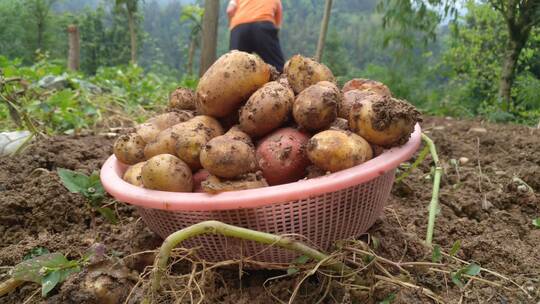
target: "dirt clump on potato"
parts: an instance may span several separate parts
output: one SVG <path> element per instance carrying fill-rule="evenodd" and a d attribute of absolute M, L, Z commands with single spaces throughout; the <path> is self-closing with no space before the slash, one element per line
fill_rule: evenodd
<path fill-rule="evenodd" d="M 293 106 L 293 116 L 295 121 L 302 128 L 309 131 L 317 131 L 327 129 L 337 117 L 338 104 L 342 97 L 338 90 L 329 85 L 329 82 L 323 82 L 323 83 L 313 85 L 303 91 L 297 96 Z"/>
<path fill-rule="evenodd" d="M 348 120 L 340 117 L 339 117 L 330 125 L 329 129 L 334 130 L 338 130 L 349 131 L 349 124 Z"/>
<path fill-rule="evenodd" d="M 392 97 L 391 91 L 387 86 L 380 82 L 374 80 L 361 78 L 355 78 L 345 83 L 342 89 L 343 93 L 345 93 L 351 90 L 369 91 L 385 96 Z"/>
<path fill-rule="evenodd" d="M 355 89 L 348 91 L 344 93 L 338 108 L 339 108 L 338 112 L 338 116 L 345 119 L 349 119 L 350 115 L 351 108 L 356 104 L 358 104 L 363 100 L 376 93 L 372 91 L 362 91 Z"/>
<path fill-rule="evenodd" d="M 264 187 L 268 187 L 268 184 L 262 175 L 260 171 L 259 172 L 246 174 L 236 179 L 229 180 L 223 179 L 213 175 L 209 176 L 206 180 L 201 183 L 201 187 L 204 192 L 212 194 L 215 194 L 223 192 L 244 190 Z"/>
<path fill-rule="evenodd" d="M 371 147 L 367 141 L 361 137 L 351 132 L 335 130 L 328 130 L 319 133 L 314 136 L 308 141 L 307 148 L 307 154 L 312 163 L 318 167 L 326 171 L 335 172 L 353 167 L 371 159 L 373 155 Z"/>
<path fill-rule="evenodd" d="M 413 106 L 405 101 L 385 96 L 374 94 L 363 100 L 358 104 L 354 105 L 351 109 L 349 121 L 350 128 L 355 132 L 373 144 L 386 148 L 403 145 L 408 141 L 416 123 L 421 121 L 421 116 L 419 111 Z"/>
<path fill-rule="evenodd" d="M 194 91 L 188 88 L 179 87 L 170 93 L 169 100 L 168 109 L 173 111 L 180 110 L 188 110 L 192 111 L 196 110 L 196 95 Z"/>
<path fill-rule="evenodd" d="M 253 137 L 259 137 L 267 134 L 275 129 L 279 128 L 289 117 L 294 99 L 294 92 L 280 83 L 274 81 L 266 84 L 252 95 L 240 110 L 239 125 L 240 129 Z"/>
<path fill-rule="evenodd" d="M 284 72 L 287 76 L 288 82 L 295 94 L 298 94 L 307 88 L 321 81 L 336 82 L 335 78 L 330 69 L 326 66 L 310 58 L 299 55 L 294 55 L 285 63 Z"/>
<path fill-rule="evenodd" d="M 114 153 L 117 159 L 124 164 L 133 165 L 137 163 L 145 160 L 144 150 L 146 144 L 140 135 L 136 133 L 122 134 L 116 141 L 113 148 Z"/>

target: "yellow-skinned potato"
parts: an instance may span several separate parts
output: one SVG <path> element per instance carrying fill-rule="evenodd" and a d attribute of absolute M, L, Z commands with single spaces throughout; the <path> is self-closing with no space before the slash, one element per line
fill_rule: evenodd
<path fill-rule="evenodd" d="M 195 171 L 201 168 L 200 157 L 200 153 L 204 147 L 211 138 L 210 135 L 202 130 L 198 130 L 187 128 L 180 130 L 176 131 L 178 135 L 176 142 L 176 155 L 181 159 L 194 171 Z"/>
<path fill-rule="evenodd" d="M 253 141 L 252 140 L 250 136 L 246 133 L 242 131 L 238 125 L 234 125 L 223 135 L 234 140 L 239 140 L 244 142 L 250 146 L 254 147 Z"/>
<path fill-rule="evenodd" d="M 116 157 L 119 161 L 125 164 L 132 165 L 145 160 L 144 150 L 146 144 L 140 135 L 136 133 L 131 133 L 122 135 L 117 139 L 114 145 L 113 150 Z"/>
<path fill-rule="evenodd" d="M 288 119 L 294 100 L 294 93 L 290 89 L 275 81 L 266 84 L 252 95 L 240 110 L 239 125 L 240 129 L 253 137 L 259 137 L 267 134 L 273 130 L 278 128 Z"/>
<path fill-rule="evenodd" d="M 322 81 L 336 82 L 335 78 L 330 69 L 324 65 L 310 58 L 304 57 L 300 55 L 295 55 L 287 61 L 284 68 L 284 72 L 287 76 L 288 82 L 295 94 L 298 94 L 310 86 Z"/>
<path fill-rule="evenodd" d="M 204 147 L 200 154 L 200 160 L 201 164 L 210 174 L 225 178 L 234 178 L 244 174 L 256 171 L 257 165 L 254 148 L 245 142 L 240 140 L 236 140 L 226 135 L 213 138 Z"/>
<path fill-rule="evenodd" d="M 156 140 L 158 134 L 162 131 L 172 126 L 188 120 L 194 116 L 190 112 L 184 111 L 179 111 L 177 112 L 170 112 L 158 115 L 148 120 L 144 123 L 137 126 L 136 129 L 136 133 L 140 135 L 147 144 Z"/>
<path fill-rule="evenodd" d="M 129 167 L 124 174 L 123 179 L 127 182 L 131 184 L 139 187 L 143 187 L 142 177 L 141 172 L 142 172 L 142 168 L 146 162 L 141 162 L 136 164 Z"/>
<path fill-rule="evenodd" d="M 156 124 L 146 122 L 141 124 L 137 125 L 135 129 L 137 134 L 140 135 L 143 140 L 147 143 L 154 141 L 162 130 L 155 125 Z"/>
<path fill-rule="evenodd" d="M 146 161 L 141 171 L 142 180 L 145 188 L 156 190 L 176 192 L 191 192 L 193 187 L 192 173 L 189 167 L 184 162 L 174 155 L 166 154 L 161 154 L 153 157 Z"/>
<path fill-rule="evenodd" d="M 176 143 L 177 135 L 173 131 L 174 126 L 161 131 L 158 135 L 155 140 L 147 144 L 144 150 L 144 154 L 146 160 L 154 156 L 162 154 L 167 154 L 176 155 Z"/>
<path fill-rule="evenodd" d="M 362 163 L 372 158 L 373 154 L 370 144 L 363 138 L 351 132 L 336 130 L 326 130 L 315 135 L 308 141 L 307 148 L 307 154 L 309 159 L 318 167 L 326 171 L 335 172 L 353 167 Z"/>
<path fill-rule="evenodd" d="M 187 121 L 187 124 L 194 125 L 195 129 L 200 130 L 204 129 L 204 132 L 211 132 L 208 134 L 211 138 L 223 135 L 224 131 L 219 121 L 214 118 L 210 116 L 204 115 L 198 115 Z"/>
<path fill-rule="evenodd" d="M 355 78 L 345 83 L 342 89 L 343 93 L 345 93 L 351 90 L 369 91 L 385 96 L 391 97 L 392 95 L 390 90 L 387 86 L 380 82 L 373 80 L 361 78 Z"/>
<path fill-rule="evenodd" d="M 203 191 L 212 194 L 216 194 L 221 192 L 232 191 L 237 191 L 242 190 L 259 188 L 268 186 L 268 184 L 260 172 L 255 173 L 250 173 L 243 176 L 238 179 L 230 180 L 220 179 L 219 177 L 211 175 L 206 180 L 201 183 L 201 187 Z"/>
<path fill-rule="evenodd" d="M 384 148 L 389 148 L 402 145 L 408 141 L 416 123 L 421 121 L 420 113 L 415 109 L 415 107 L 404 101 L 389 97 L 376 94 L 374 94 L 362 100 L 359 104 L 354 104 L 350 112 L 349 123 L 350 129 L 367 140 L 372 144 L 378 145 Z"/>
<path fill-rule="evenodd" d="M 260 57 L 244 52 L 233 50 L 219 58 L 205 73 L 201 78 L 198 84 L 196 92 L 197 96 L 197 109 L 198 113 L 217 117 L 223 117 L 227 116 L 238 109 L 242 103 L 246 101 L 254 92 L 270 80 L 271 74 L 269 66 Z"/>
<path fill-rule="evenodd" d="M 293 117 L 297 124 L 304 129 L 311 131 L 316 131 L 326 129 L 330 126 L 337 116 L 338 103 L 340 103 L 341 95 L 338 90 L 329 86 L 329 82 L 325 82 L 322 84 L 315 84 L 304 90 L 297 96 L 293 106 Z"/>
<path fill-rule="evenodd" d="M 191 110 L 191 111 L 196 109 L 196 95 L 194 91 L 188 88 L 179 87 L 172 92 L 169 97 L 169 104 L 168 106 L 170 110 Z"/>
<path fill-rule="evenodd" d="M 345 119 L 349 119 L 351 109 L 354 105 L 359 103 L 370 95 L 378 93 L 371 91 L 362 91 L 355 89 L 354 90 L 350 90 L 344 93 L 340 105 L 339 104 L 338 116 Z"/>
<path fill-rule="evenodd" d="M 349 131 L 349 124 L 347 119 L 341 118 L 339 117 L 331 124 L 330 129 L 337 130 Z"/>

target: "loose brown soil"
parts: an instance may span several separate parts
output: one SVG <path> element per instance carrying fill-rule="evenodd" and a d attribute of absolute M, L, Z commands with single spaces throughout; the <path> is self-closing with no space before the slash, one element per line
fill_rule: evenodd
<path fill-rule="evenodd" d="M 531 298 L 510 283 L 484 271 L 479 275 L 482 279 L 504 285 L 500 288 L 474 279 L 462 290 L 455 286 L 447 275 L 432 272 L 426 267 L 411 268 L 411 277 L 398 279 L 432 290 L 448 303 L 538 303 L 540 299 L 540 230 L 532 226 L 532 220 L 540 216 L 540 130 L 521 126 L 488 124 L 483 122 L 429 118 L 423 123 L 424 131 L 435 141 L 444 170 L 440 196 L 440 209 L 435 230 L 434 243 L 441 245 L 443 251 L 448 252 L 456 240 L 462 241 L 457 257 L 476 263 L 489 270 L 505 275 L 524 288 Z M 96 136 L 62 136 L 38 142 L 15 158 L 0 158 L 0 266 L 13 266 L 34 247 L 44 247 L 77 259 L 92 244 L 103 243 L 109 257 L 122 258 L 127 268 L 120 271 L 85 271 L 74 275 L 43 299 L 38 292 L 28 303 L 104 303 L 86 290 L 88 282 L 99 281 L 124 297 L 137 280 L 137 276 L 152 262 L 151 254 L 130 255 L 143 251 L 156 249 L 162 241 L 146 228 L 132 207 L 119 203 L 114 206 L 122 223 L 111 225 L 88 206 L 84 198 L 68 192 L 61 184 L 55 171 L 58 167 L 89 172 L 99 169 L 112 150 L 112 139 Z M 431 261 L 431 252 L 422 243 L 427 225 L 428 205 L 431 196 L 430 163 L 426 161 L 401 183 L 395 185 L 392 196 L 383 216 L 369 231 L 369 237 L 377 239 L 376 253 L 393 261 Z M 245 271 L 240 279 L 236 264 L 226 269 L 209 271 L 201 285 L 205 303 L 279 303 L 273 296 L 286 302 L 303 275 L 265 281 L 285 273 L 278 271 Z M 321 303 L 351 303 L 351 292 L 335 280 L 329 286 L 327 277 L 319 274 L 311 277 L 302 284 L 294 303 L 315 303 L 324 297 Z M 392 293 L 396 295 L 395 303 L 434 303 L 418 290 L 376 280 L 372 278 L 371 303 L 376 303 Z M 22 303 L 39 289 L 38 284 L 27 284 L 1 299 L 1 303 Z M 172 269 L 175 275 L 190 273 L 190 263 L 180 263 Z M 141 289 L 135 289 L 132 298 L 133 303 L 140 301 Z M 5 268 L 0 268 L 0 281 L 7 277 Z M 170 296 L 162 303 L 175 303 L 174 297 Z M 182 278 L 172 282 L 182 289 Z M 389 267 L 388 272 L 397 276 L 396 269 Z M 180 303 L 190 303 L 192 299 L 188 296 Z M 194 301 L 201 297 L 194 291 Z M 369 240 L 366 234 L 361 240 Z"/>

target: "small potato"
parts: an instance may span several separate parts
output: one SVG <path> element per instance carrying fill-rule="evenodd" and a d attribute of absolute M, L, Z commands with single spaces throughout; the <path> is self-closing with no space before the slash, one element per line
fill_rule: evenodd
<path fill-rule="evenodd" d="M 164 130 L 159 133 L 155 140 L 147 144 L 144 150 L 144 156 L 146 160 L 154 156 L 162 154 L 167 154 L 176 155 L 176 143 L 177 135 L 173 131 L 172 127 Z"/>
<path fill-rule="evenodd" d="M 131 133 L 122 135 L 117 139 L 114 145 L 113 150 L 116 157 L 119 161 L 125 164 L 132 165 L 145 160 L 144 150 L 146 144 L 140 135 L 136 133 Z"/>
<path fill-rule="evenodd" d="M 194 117 L 187 121 L 187 124 L 193 125 L 195 130 L 202 131 L 208 134 L 211 138 L 223 135 L 224 131 L 219 121 L 214 118 L 210 116 L 204 115 L 199 115 Z"/>
<path fill-rule="evenodd" d="M 239 106 L 244 102 L 258 89 L 266 83 L 270 81 L 271 73 L 269 66 L 260 57 L 244 52 L 233 50 L 220 57 L 206 72 L 201 78 L 196 89 L 197 99 L 197 109 L 198 113 L 218 117 L 225 117 L 238 110 Z"/>
<path fill-rule="evenodd" d="M 170 94 L 169 99 L 169 103 L 168 107 L 172 110 L 196 110 L 196 95 L 194 91 L 188 88 L 179 87 Z"/>
<path fill-rule="evenodd" d="M 368 98 L 368 96 L 374 94 L 378 94 L 371 91 L 362 91 L 355 89 L 354 90 L 350 90 L 344 93 L 340 104 L 339 105 L 338 116 L 345 119 L 349 119 L 351 109 L 355 104 L 359 104 L 363 99 Z"/>
<path fill-rule="evenodd" d="M 239 125 L 242 130 L 253 137 L 259 137 L 267 134 L 273 130 L 278 128 L 288 119 L 294 100 L 294 93 L 288 88 L 277 82 L 273 81 L 266 84 L 252 95 L 240 110 Z"/>
<path fill-rule="evenodd" d="M 160 132 L 172 126 L 177 124 L 189 120 L 194 116 L 192 114 L 186 111 L 180 111 L 178 112 L 170 112 L 159 115 L 148 120 L 144 123 L 137 126 L 136 131 L 143 139 L 147 144 L 155 140 Z"/>
<path fill-rule="evenodd" d="M 384 148 L 389 148 L 402 145 L 408 141 L 416 123 L 421 121 L 420 114 L 415 107 L 404 101 L 382 95 L 374 94 L 363 100 L 358 104 L 354 105 L 351 109 L 349 120 L 350 129 L 367 140 L 372 144 L 378 145 Z"/>
<path fill-rule="evenodd" d="M 162 130 L 152 123 L 144 123 L 137 125 L 135 129 L 137 134 L 140 135 L 143 140 L 147 143 L 154 141 Z"/>
<path fill-rule="evenodd" d="M 322 85 L 316 84 L 311 86 L 303 91 L 297 96 L 293 106 L 293 115 L 295 122 L 302 128 L 311 131 L 315 131 L 327 129 L 337 117 L 338 104 L 341 99 L 340 91 L 328 86 L 327 82 Z"/>
<path fill-rule="evenodd" d="M 306 145 L 309 139 L 309 135 L 292 128 L 284 128 L 276 131 L 261 140 L 256 151 L 257 160 L 264 177 L 270 185 L 275 185 L 294 182 L 304 177 L 306 168 L 310 163 L 305 151 Z"/>
<path fill-rule="evenodd" d="M 143 187 L 141 172 L 142 172 L 142 167 L 144 166 L 146 162 L 141 162 L 136 164 L 129 167 L 124 174 L 123 179 L 127 182 L 131 184 L 136 186 Z"/>
<path fill-rule="evenodd" d="M 210 175 L 211 174 L 207 171 L 208 170 L 202 169 L 193 174 L 193 192 L 204 192 L 201 185 L 203 181 L 205 181 Z"/>
<path fill-rule="evenodd" d="M 190 168 L 195 171 L 201 168 L 200 157 L 200 153 L 203 148 L 208 142 L 211 138 L 209 134 L 203 131 L 194 129 L 185 128 L 180 130 L 175 131 L 178 136 L 176 138 L 175 151 L 177 156 L 189 165 Z"/>
<path fill-rule="evenodd" d="M 193 188 L 192 172 L 186 164 L 176 156 L 168 154 L 161 154 L 150 158 L 142 168 L 141 174 L 145 188 L 156 190 L 176 192 L 191 192 Z"/>
<path fill-rule="evenodd" d="M 335 83 L 336 81 L 330 69 L 324 65 L 309 58 L 304 57 L 300 55 L 295 55 L 287 61 L 284 68 L 284 72 L 287 76 L 288 82 L 295 94 L 298 94 L 307 88 L 321 81 L 327 81 Z"/>
<path fill-rule="evenodd" d="M 310 160 L 318 167 L 326 171 L 335 172 L 353 167 L 362 163 L 372 158 L 372 152 L 371 147 L 368 142 L 361 137 L 353 133 L 344 131 L 334 130 L 328 130 L 319 133 L 314 136 L 308 141 L 307 148 L 307 154 Z"/>
<path fill-rule="evenodd" d="M 342 92 L 345 93 L 351 90 L 367 91 L 371 91 L 381 95 L 391 97 L 392 95 L 390 90 L 387 86 L 380 82 L 368 79 L 358 78 L 351 80 L 344 84 L 343 89 L 342 87 Z"/>
<path fill-rule="evenodd" d="M 203 167 L 213 175 L 225 178 L 234 178 L 244 174 L 256 171 L 257 168 L 254 148 L 241 140 L 235 140 L 227 136 L 219 136 L 210 140 L 203 149 L 200 154 L 200 161 Z"/>
<path fill-rule="evenodd" d="M 251 189 L 259 188 L 268 186 L 268 184 L 259 172 L 255 173 L 251 173 L 244 175 L 237 179 L 231 180 L 225 180 L 215 176 L 211 175 L 206 180 L 201 183 L 201 187 L 203 191 L 211 194 L 215 194 L 228 191 L 235 191 Z"/>

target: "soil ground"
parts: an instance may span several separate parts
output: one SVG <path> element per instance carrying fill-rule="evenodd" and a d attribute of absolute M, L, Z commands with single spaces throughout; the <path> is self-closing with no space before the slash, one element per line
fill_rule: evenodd
<path fill-rule="evenodd" d="M 419 289 L 410 286 L 421 286 L 434 292 L 446 303 L 540 303 L 540 230 L 532 226 L 532 220 L 540 216 L 540 130 L 522 126 L 491 124 L 476 120 L 468 121 L 440 118 L 429 118 L 422 124 L 425 131 L 436 143 L 444 171 L 440 195 L 440 210 L 435 229 L 434 243 L 439 244 L 444 252 L 449 252 L 455 241 L 461 241 L 461 247 L 457 254 L 460 259 L 478 264 L 490 271 L 483 271 L 460 290 L 446 273 L 432 271 L 428 266 L 412 267 L 408 278 L 400 277 L 396 267 L 388 266 L 387 271 L 395 280 L 390 282 L 373 275 L 385 270 L 368 270 L 363 273 L 372 283 L 367 303 L 376 303 L 393 294 L 396 299 L 392 303 L 434 303 Z M 121 221 L 116 225 L 110 224 L 91 209 L 85 199 L 66 190 L 60 182 L 55 170 L 61 167 L 89 173 L 98 169 L 111 152 L 113 139 L 92 135 L 82 136 L 61 136 L 37 142 L 15 158 L 0 158 L 0 274 L 0 281 L 7 277 L 7 267 L 19 263 L 32 248 L 41 247 L 64 253 L 71 258 L 79 258 L 91 244 L 104 243 L 109 256 L 122 259 L 123 271 L 87 270 L 74 275 L 50 293 L 47 298 L 41 298 L 38 284 L 26 284 L 1 299 L 1 303 L 107 303 L 88 291 L 89 283 L 100 282 L 116 295 L 110 303 L 123 302 L 145 268 L 152 263 L 152 254 L 131 254 L 156 249 L 162 240 L 146 228 L 133 208 L 121 203 L 114 205 Z M 373 249 L 376 254 L 395 262 L 431 262 L 431 250 L 422 244 L 427 226 L 428 206 L 431 197 L 430 162 L 426 161 L 401 183 L 396 184 L 383 216 L 360 240 L 379 240 Z M 203 303 L 286 303 L 305 273 L 264 281 L 285 274 L 280 271 L 244 271 L 242 278 L 237 265 L 207 272 L 200 291 L 204 294 Z M 329 280 L 319 273 L 310 277 L 302 285 L 293 303 L 351 303 L 352 291 L 339 279 Z M 178 278 L 191 270 L 189 262 L 180 262 L 172 271 Z M 449 265 L 442 271 L 455 271 L 460 263 L 451 258 L 443 260 Z M 201 298 L 196 291 L 180 302 L 190 303 Z M 139 302 L 140 289 L 135 289 L 128 302 Z M 174 303 L 174 295 L 170 294 L 158 302 Z M 515 283 L 499 278 L 494 272 L 504 275 Z"/>

